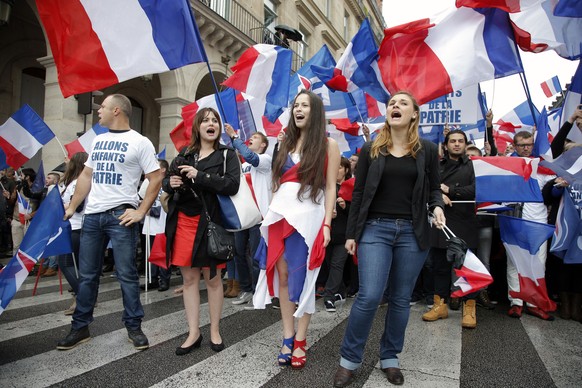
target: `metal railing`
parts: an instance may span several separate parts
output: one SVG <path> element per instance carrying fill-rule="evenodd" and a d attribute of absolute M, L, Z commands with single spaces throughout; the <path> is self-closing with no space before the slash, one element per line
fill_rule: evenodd
<path fill-rule="evenodd" d="M 299 47 L 299 43 L 291 41 L 287 44 L 280 42 L 278 37 L 264 26 L 263 22 L 258 19 L 243 7 L 240 3 L 235 0 L 198 0 L 217 14 L 255 42 L 260 43 L 276 44 L 293 50 L 293 57 L 292 68 L 294 71 L 301 67 L 304 62 L 303 58 L 298 55 Z"/>

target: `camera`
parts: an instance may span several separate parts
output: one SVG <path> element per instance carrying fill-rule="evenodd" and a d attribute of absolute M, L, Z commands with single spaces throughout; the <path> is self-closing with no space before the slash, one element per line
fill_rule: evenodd
<path fill-rule="evenodd" d="M 181 176 L 182 180 L 185 181 L 188 179 L 186 175 L 181 173 L 179 168 L 178 167 L 178 166 L 185 165 L 189 164 L 187 160 L 184 156 L 180 155 L 179 155 L 177 156 L 176 156 L 170 168 L 169 173 L 170 176 Z"/>

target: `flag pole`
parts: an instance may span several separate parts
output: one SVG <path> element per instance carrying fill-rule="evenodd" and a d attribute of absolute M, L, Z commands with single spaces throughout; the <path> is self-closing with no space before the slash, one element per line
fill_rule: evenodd
<path fill-rule="evenodd" d="M 217 96 L 218 107 L 219 109 L 219 114 L 223 117 L 226 123 L 226 117 L 222 101 L 220 97 L 219 91 L 208 60 L 200 34 L 196 21 L 194 17 L 192 8 L 188 2 L 187 2 L 194 28 L 196 31 L 198 37 L 200 37 L 200 42 L 206 61 L 207 67 L 211 81 Z"/>
<path fill-rule="evenodd" d="M 66 159 L 68 156 L 68 155 L 63 145 L 56 135 L 55 134 L 55 139 L 58 143 L 60 145 L 61 149 L 62 150 L 65 157 Z"/>
<path fill-rule="evenodd" d="M 526 96 L 534 124 L 537 129 L 537 118 L 535 113 L 533 101 L 532 101 L 527 79 L 525 75 L 525 71 L 517 43 L 514 39 L 514 45 L 518 60 L 522 70 L 519 74 Z"/>
<path fill-rule="evenodd" d="M 362 115 L 356 102 L 351 92 L 347 92 L 347 93 L 349 96 L 351 101 L 354 105 L 356 108 L 356 109 L 358 112 L 360 119 L 363 124 L 365 123 L 363 119 Z"/>

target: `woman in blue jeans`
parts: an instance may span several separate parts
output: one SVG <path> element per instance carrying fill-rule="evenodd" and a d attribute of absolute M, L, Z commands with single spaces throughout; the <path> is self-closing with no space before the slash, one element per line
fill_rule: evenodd
<path fill-rule="evenodd" d="M 71 236 L 73 252 L 71 253 L 60 255 L 57 258 L 58 265 L 73 291 L 74 296 L 77 294 L 79 285 L 78 277 L 80 238 L 84 208 L 84 202 L 76 210 L 72 217 L 69 220 L 72 230 Z M 63 180 L 64 189 L 62 189 L 61 194 L 64 206 L 68 207 L 75 190 L 78 176 L 81 174 L 88 156 L 87 152 L 78 152 L 73 155 L 68 162 L 64 175 Z M 73 296 L 73 303 L 68 309 L 64 311 L 64 315 L 72 315 L 76 307 L 76 298 Z"/>
<path fill-rule="evenodd" d="M 340 351 L 341 355 L 340 365 L 334 377 L 334 387 L 344 387 L 351 383 L 354 371 L 362 364 L 363 352 L 383 291 L 388 283 L 390 289 L 390 296 L 380 348 L 380 365 L 391 384 L 401 385 L 405 381 L 399 367 L 398 354 L 402 351 L 410 307 L 409 303 L 415 283 L 427 256 L 429 245 L 429 232 L 428 211 L 434 212 L 435 224 L 440 229 L 445 223 L 438 168 L 438 153 L 436 144 L 418 138 L 419 107 L 413 96 L 406 92 L 398 92 L 392 96 L 387 106 L 386 123 L 375 140 L 365 144 L 361 151 L 356 170 L 356 179 L 346 233 L 346 248 L 349 254 L 355 254 L 357 249 L 360 290 L 351 311 L 346 331 Z"/>

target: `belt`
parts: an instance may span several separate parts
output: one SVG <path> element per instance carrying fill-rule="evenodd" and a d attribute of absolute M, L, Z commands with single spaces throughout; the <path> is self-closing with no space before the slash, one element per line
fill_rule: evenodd
<path fill-rule="evenodd" d="M 120 210 L 133 209 L 135 210 L 135 208 L 133 205 L 129 204 L 122 204 L 118 206 L 108 210 L 109 212 L 120 211 Z"/>

